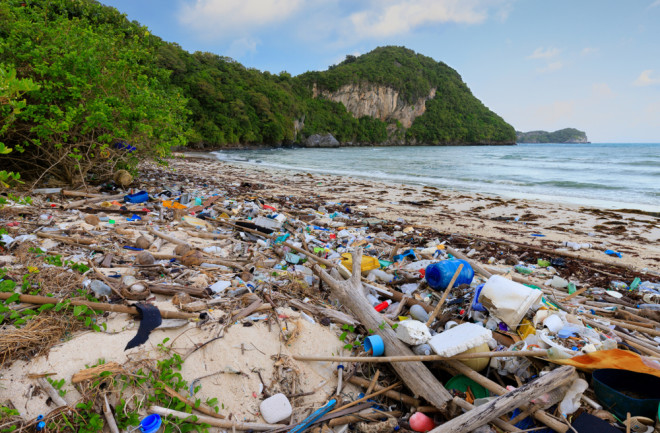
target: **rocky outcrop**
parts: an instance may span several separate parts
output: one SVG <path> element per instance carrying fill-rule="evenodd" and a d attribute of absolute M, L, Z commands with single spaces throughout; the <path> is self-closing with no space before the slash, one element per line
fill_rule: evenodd
<path fill-rule="evenodd" d="M 314 148 L 333 148 L 340 147 L 340 144 L 333 135 L 328 133 L 323 135 L 319 134 L 314 134 L 310 136 L 304 141 L 305 147 Z"/>
<path fill-rule="evenodd" d="M 348 84 L 341 87 L 333 93 L 325 90 L 320 91 L 315 84 L 313 88 L 313 96 L 326 98 L 336 102 L 341 102 L 354 117 L 370 116 L 385 121 L 398 120 L 406 129 L 411 126 L 415 118 L 424 113 L 426 109 L 425 102 L 435 97 L 436 89 L 432 88 L 427 96 L 420 98 L 412 105 L 407 103 L 394 88 L 369 84 Z"/>
<path fill-rule="evenodd" d="M 524 132 L 516 131 L 517 142 L 522 143 L 589 143 L 586 133 L 583 131 L 578 130 L 574 128 L 567 128 L 559 130 L 553 132 L 541 131 L 540 130 L 536 131 Z"/>

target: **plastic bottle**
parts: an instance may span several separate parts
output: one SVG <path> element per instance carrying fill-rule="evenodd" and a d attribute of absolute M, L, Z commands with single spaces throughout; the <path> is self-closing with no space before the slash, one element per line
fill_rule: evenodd
<path fill-rule="evenodd" d="M 429 314 L 426 311 L 421 305 L 415 304 L 410 307 L 410 315 L 411 315 L 413 319 L 417 320 L 423 323 L 427 322 L 429 318 Z"/>
<path fill-rule="evenodd" d="M 645 281 L 639 284 L 639 290 L 644 290 L 655 291 L 660 292 L 660 283 L 653 283 L 649 281 Z"/>
<path fill-rule="evenodd" d="M 417 355 L 430 355 L 432 352 L 430 345 L 426 344 L 421 344 L 413 347 L 413 352 Z"/>
<path fill-rule="evenodd" d="M 463 263 L 463 268 L 456 281 L 455 282 L 454 286 L 458 286 L 462 284 L 471 284 L 474 277 L 474 271 L 468 262 L 463 260 L 445 260 L 427 266 L 425 272 L 425 277 L 429 285 L 436 290 L 445 290 L 451 280 L 459 265 Z"/>
<path fill-rule="evenodd" d="M 610 286 L 612 287 L 610 288 L 617 289 L 626 290 L 628 289 L 628 285 L 624 282 L 620 281 L 611 281 Z"/>
<path fill-rule="evenodd" d="M 392 301 L 391 300 L 387 300 L 375 306 L 374 309 L 378 312 L 380 312 L 386 309 L 391 305 Z"/>
<path fill-rule="evenodd" d="M 394 276 L 382 270 L 378 269 L 374 269 L 369 272 L 369 277 L 373 276 L 375 280 L 377 280 L 388 283 L 393 281 L 394 280 Z"/>
<path fill-rule="evenodd" d="M 516 271 L 521 274 L 526 275 L 532 274 L 534 271 L 533 269 L 522 265 L 516 265 L 515 267 L 514 265 L 515 272 Z"/>
<path fill-rule="evenodd" d="M 660 311 L 660 304 L 641 304 L 636 307 L 640 309 L 641 309 L 657 311 Z"/>

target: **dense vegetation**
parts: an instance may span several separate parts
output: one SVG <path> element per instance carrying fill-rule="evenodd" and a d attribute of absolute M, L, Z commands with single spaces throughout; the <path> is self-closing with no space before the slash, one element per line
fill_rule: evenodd
<path fill-rule="evenodd" d="M 169 84 L 169 71 L 158 67 L 153 52 L 158 41 L 149 35 L 147 29 L 129 21 L 114 9 L 96 3 L 68 0 L 37 1 L 5 1 L 0 4 L 0 68 L 7 71 L 15 71 L 19 79 L 30 79 L 39 87 L 24 94 L 25 105 L 2 134 L 1 141 L 14 151 L 2 157 L 3 168 L 19 169 L 25 177 L 40 177 L 46 175 L 68 182 L 84 180 L 92 169 L 101 175 L 110 171 L 118 164 L 125 164 L 144 156 L 159 157 L 166 156 L 171 146 L 184 144 L 184 132 L 188 114 L 181 91 Z M 121 141 L 133 143 L 138 150 L 130 153 L 114 146 Z"/>
<path fill-rule="evenodd" d="M 516 133 L 517 137 L 517 142 L 524 143 L 587 143 L 588 140 L 585 132 L 572 128 L 565 128 L 554 132 L 540 131 L 521 132 L 517 131 Z"/>
<path fill-rule="evenodd" d="M 190 53 L 149 33 L 147 29 L 111 8 L 90 0 L 0 1 L 0 114 L 4 120 L 0 134 L 0 167 L 5 173 L 20 170 L 24 177 L 80 182 L 93 176 L 102 179 L 118 167 L 131 168 L 143 157 L 164 157 L 176 146 L 214 147 L 253 144 L 277 145 L 301 143 L 312 134 L 332 133 L 340 142 L 445 144 L 462 143 L 512 143 L 515 139 L 514 130 L 473 96 L 456 71 L 442 63 L 400 47 L 382 47 L 360 57 L 348 56 L 345 61 L 322 72 L 309 72 L 294 78 L 285 71 L 277 75 L 248 68 L 229 58 L 203 52 Z M 396 89 L 407 104 L 427 96 L 433 87 L 438 95 L 427 103 L 427 111 L 406 131 L 396 119 L 355 118 L 343 104 L 312 96 L 313 86 L 332 91 L 351 83 L 383 85 Z M 25 83 L 19 92 L 16 83 Z"/>

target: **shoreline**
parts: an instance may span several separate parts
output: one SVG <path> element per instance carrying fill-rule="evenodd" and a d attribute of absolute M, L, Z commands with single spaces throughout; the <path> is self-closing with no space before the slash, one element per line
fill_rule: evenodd
<path fill-rule="evenodd" d="M 327 202 L 349 203 L 373 217 L 394 221 L 403 217 L 404 224 L 437 229 L 442 232 L 489 239 L 499 239 L 550 248 L 560 248 L 562 242 L 591 243 L 594 248 L 571 251 L 585 256 L 660 272 L 660 219 L 655 216 L 600 208 L 503 197 L 484 193 L 456 191 L 427 186 L 400 184 L 334 175 L 316 174 L 237 162 L 223 161 L 194 154 L 186 157 L 172 160 L 169 166 L 179 173 L 197 179 L 207 177 L 219 182 L 241 182 L 255 186 L 254 195 L 266 198 L 278 198 L 289 195 L 308 198 L 319 206 Z M 604 253 L 608 248 L 623 254 L 621 259 L 611 258 Z"/>
<path fill-rule="evenodd" d="M 216 150 L 207 152 L 203 151 L 183 152 L 178 152 L 178 156 L 214 161 L 221 161 L 234 164 L 259 167 L 263 169 L 280 170 L 302 173 L 310 172 L 319 175 L 323 175 L 343 177 L 348 177 L 398 186 L 402 185 L 432 187 L 457 193 L 480 194 L 493 198 L 506 199 L 520 199 L 535 202 L 558 205 L 565 205 L 577 207 L 588 207 L 619 212 L 646 215 L 660 217 L 660 209 L 651 204 L 608 200 L 602 199 L 587 199 L 579 198 L 580 203 L 571 202 L 571 197 L 562 197 L 570 201 L 563 201 L 554 195 L 546 195 L 527 192 L 495 191 L 476 191 L 468 189 L 455 188 L 450 186 L 427 183 L 421 181 L 413 182 L 402 179 L 383 179 L 376 176 L 362 175 L 354 175 L 343 173 L 336 173 L 314 168 L 307 168 L 285 167 L 263 162 L 257 159 L 252 160 L 244 157 L 229 159 L 218 159 L 212 153 L 220 151 Z M 247 150 L 261 150 L 259 149 L 243 149 Z"/>

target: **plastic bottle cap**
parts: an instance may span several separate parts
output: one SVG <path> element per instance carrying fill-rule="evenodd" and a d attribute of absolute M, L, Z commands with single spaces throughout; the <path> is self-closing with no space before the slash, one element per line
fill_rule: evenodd
<path fill-rule="evenodd" d="M 161 426 L 162 422 L 160 415 L 156 414 L 151 414 L 146 417 L 140 421 L 140 431 L 144 433 L 154 433 L 158 431 Z"/>
<path fill-rule="evenodd" d="M 384 343 L 382 339 L 379 335 L 372 335 L 365 338 L 363 342 L 363 346 L 366 352 L 371 352 L 372 356 L 382 356 L 384 353 Z"/>

